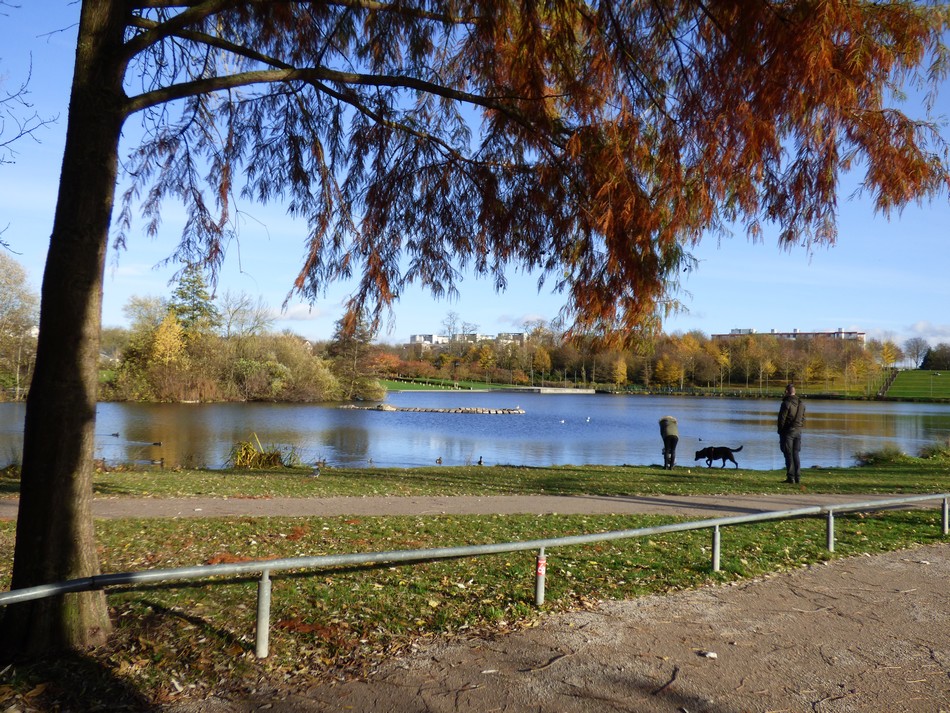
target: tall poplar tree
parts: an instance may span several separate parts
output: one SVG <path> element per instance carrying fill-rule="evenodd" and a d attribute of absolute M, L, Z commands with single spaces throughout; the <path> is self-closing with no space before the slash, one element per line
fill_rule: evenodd
<path fill-rule="evenodd" d="M 946 71 L 941 40 L 949 22 L 943 5 L 905 1 L 587 0 L 399 0 L 82 0 L 60 185 L 42 290 L 38 355 L 26 415 L 20 508 L 12 586 L 18 588 L 99 572 L 90 507 L 103 269 L 119 172 L 119 140 L 126 121 L 137 114 L 148 135 L 124 164 L 129 173 L 115 240 L 125 243 L 140 196 L 147 230 L 157 235 L 161 209 L 170 199 L 183 202 L 189 219 L 172 258 L 216 268 L 224 257 L 236 200 L 282 201 L 307 229 L 296 290 L 316 299 L 333 280 L 356 278 L 349 314 L 377 317 L 413 282 L 439 296 L 454 293 L 459 275 L 469 269 L 503 289 L 511 269 L 532 270 L 565 294 L 565 313 L 578 329 L 629 334 L 668 304 L 695 241 L 728 226 L 758 238 L 773 223 L 782 246 L 834 242 L 839 179 L 844 168 L 863 171 L 863 186 L 883 213 L 947 190 L 946 155 L 933 125 L 895 109 L 888 93 L 916 79 L 936 85 Z M 7 653 L 36 653 L 103 642 L 110 628 L 103 593 L 84 593 L 6 607 L 0 644 Z"/>

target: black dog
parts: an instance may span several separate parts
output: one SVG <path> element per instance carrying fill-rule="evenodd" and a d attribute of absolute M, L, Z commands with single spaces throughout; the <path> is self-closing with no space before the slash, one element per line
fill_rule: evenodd
<path fill-rule="evenodd" d="M 707 466 L 711 468 L 713 460 L 721 459 L 723 469 L 727 460 L 732 461 L 738 469 L 738 464 L 733 455 L 734 453 L 742 450 L 743 446 L 733 449 L 726 447 L 716 447 L 710 446 L 695 452 L 695 460 L 706 458 Z"/>

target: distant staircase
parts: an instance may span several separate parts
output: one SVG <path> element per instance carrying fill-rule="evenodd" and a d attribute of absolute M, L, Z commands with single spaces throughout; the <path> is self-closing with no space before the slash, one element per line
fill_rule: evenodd
<path fill-rule="evenodd" d="M 899 374 L 899 370 L 895 367 L 890 367 L 890 372 L 884 381 L 876 396 L 878 398 L 884 398 L 887 392 L 893 384 Z"/>

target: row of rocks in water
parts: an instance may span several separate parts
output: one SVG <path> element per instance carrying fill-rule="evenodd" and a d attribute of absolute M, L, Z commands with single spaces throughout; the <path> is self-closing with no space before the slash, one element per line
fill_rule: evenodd
<path fill-rule="evenodd" d="M 392 412 L 444 413 L 459 414 L 513 415 L 524 414 L 524 410 L 520 408 L 504 408 L 500 409 L 490 408 L 472 408 L 468 407 L 448 408 L 397 407 L 387 404 L 380 404 L 376 406 L 359 406 L 350 404 L 339 407 L 346 409 L 372 410 Z"/>

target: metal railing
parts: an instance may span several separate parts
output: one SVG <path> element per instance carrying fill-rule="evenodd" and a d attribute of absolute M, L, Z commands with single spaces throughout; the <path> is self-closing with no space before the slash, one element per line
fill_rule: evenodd
<path fill-rule="evenodd" d="M 271 595 L 271 573 L 293 570 L 316 570 L 342 566 L 414 563 L 534 550 L 538 551 L 535 579 L 535 604 L 543 606 L 546 571 L 546 549 L 704 529 L 712 529 L 712 571 L 720 571 L 721 527 L 777 520 L 824 516 L 827 524 L 827 550 L 834 552 L 834 521 L 836 513 L 893 509 L 935 500 L 942 501 L 942 534 L 946 536 L 950 527 L 950 493 L 944 493 L 800 508 L 710 519 L 642 528 L 514 542 L 467 546 L 301 557 L 106 574 L 37 586 L 0 593 L 0 606 L 65 594 L 124 586 L 135 586 L 259 573 L 255 653 L 260 658 L 268 657 Z"/>

